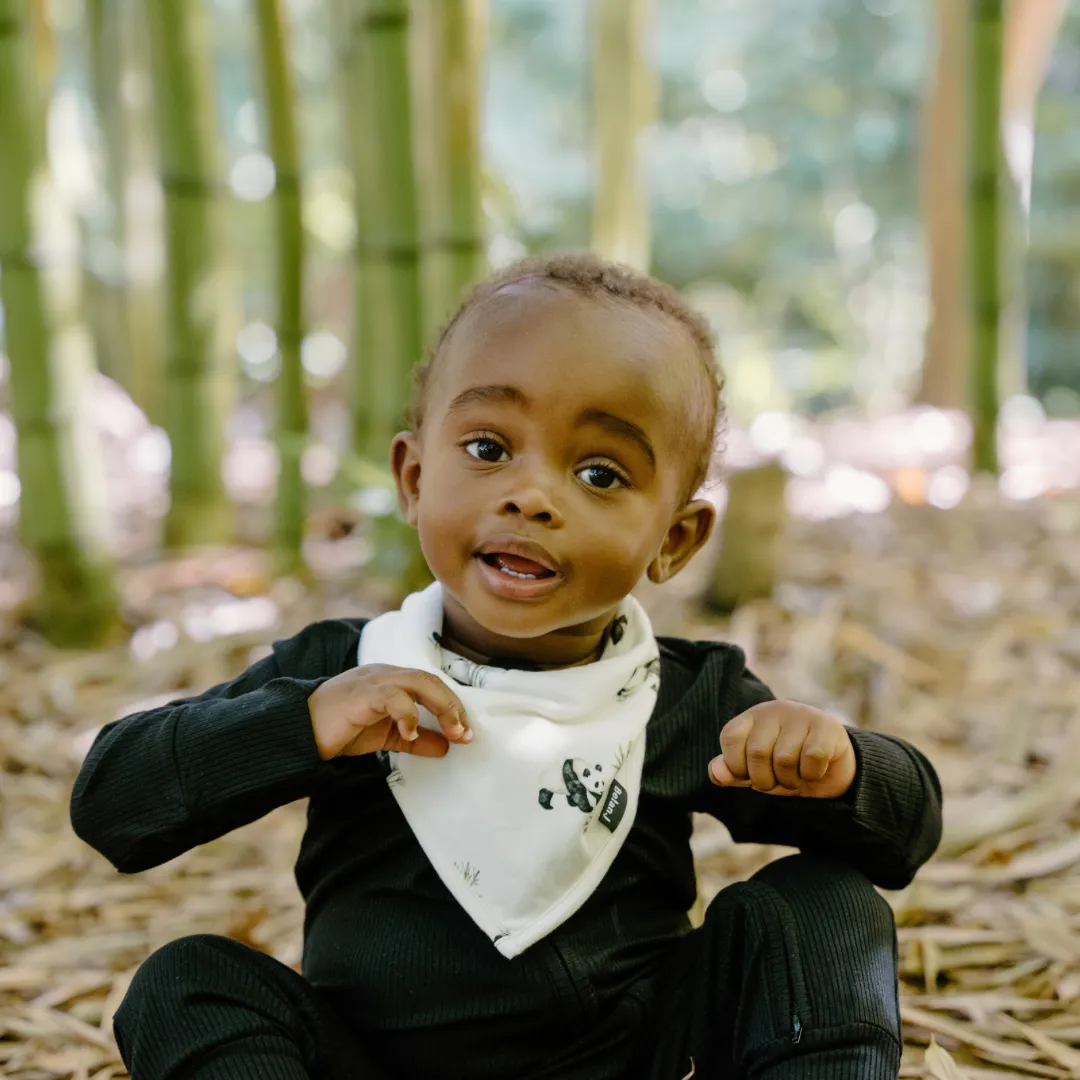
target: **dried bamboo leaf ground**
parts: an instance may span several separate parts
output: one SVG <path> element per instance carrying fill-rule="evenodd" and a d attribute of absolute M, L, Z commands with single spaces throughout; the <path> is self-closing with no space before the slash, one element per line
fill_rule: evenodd
<path fill-rule="evenodd" d="M 643 592 L 659 631 L 734 639 L 775 691 L 836 710 L 854 723 L 906 736 L 931 756 L 946 788 L 947 835 L 941 851 L 906 891 L 888 894 L 899 924 L 907 1077 L 1080 1077 L 1080 544 L 1080 502 L 1074 496 L 1010 506 L 976 487 L 962 507 L 949 513 L 899 505 L 886 514 L 821 523 L 796 522 L 786 576 L 774 602 L 743 609 L 727 623 L 702 617 L 688 603 L 708 565 L 703 557 L 675 592 Z M 126 878 L 73 836 L 67 799 L 80 761 L 98 726 L 149 702 L 168 700 L 230 676 L 266 650 L 266 643 L 316 618 L 379 609 L 349 566 L 352 537 L 314 551 L 324 569 L 317 587 L 266 581 L 262 555 L 239 550 L 124 571 L 125 614 L 138 629 L 129 646 L 92 654 L 57 654 L 9 622 L 0 629 L 0 1075 L 25 1080 L 106 1080 L 125 1075 L 112 1039 L 111 1019 L 139 962 L 164 942 L 194 932 L 228 933 L 295 966 L 299 962 L 302 907 L 291 872 L 305 820 L 300 802 L 153 870 Z M 703 899 L 779 854 L 781 850 L 731 844 L 723 828 L 703 819 L 695 835 Z"/>

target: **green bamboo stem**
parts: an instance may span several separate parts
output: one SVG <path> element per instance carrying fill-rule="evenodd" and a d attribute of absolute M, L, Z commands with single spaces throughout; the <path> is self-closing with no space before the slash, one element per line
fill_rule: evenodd
<path fill-rule="evenodd" d="M 368 290 L 366 272 L 367 247 L 365 242 L 368 201 L 363 186 L 365 172 L 364 159 L 368 145 L 366 89 L 362 72 L 364 44 L 361 32 L 361 14 L 350 0 L 332 0 L 330 10 L 337 55 L 336 83 L 345 133 L 345 150 L 354 185 L 353 205 L 356 224 L 356 237 L 353 254 L 354 277 L 353 290 L 354 297 L 350 357 L 346 373 L 346 388 L 354 449 L 358 454 L 371 445 L 368 375 L 370 371 L 365 358 L 372 355 L 368 339 L 369 323 L 363 311 Z"/>
<path fill-rule="evenodd" d="M 44 125 L 26 0 L 0 0 L 0 142 L 5 160 L 0 172 L 0 301 L 4 306 L 6 345 L 10 366 L 11 409 L 17 437 L 21 489 L 20 538 L 37 562 L 40 582 L 32 620 L 54 644 L 87 646 L 102 642 L 118 624 L 111 563 L 106 542 L 105 502 L 100 489 L 101 469 L 92 411 L 92 361 L 75 326 L 54 335 L 48 318 L 43 279 L 34 257 L 30 200 L 32 187 L 45 170 Z"/>
<path fill-rule="evenodd" d="M 104 188 L 109 204 L 109 216 L 89 230 L 92 236 L 110 243 L 119 254 L 122 264 L 126 238 L 125 218 L 126 154 L 126 136 L 120 86 L 124 72 L 120 14 L 116 0 L 86 0 L 85 10 L 89 81 L 104 168 Z M 93 320 L 99 369 L 134 395 L 131 373 L 132 352 L 127 337 L 128 321 L 124 273 L 114 269 L 103 278 L 90 270 L 84 277 L 88 295 L 88 316 Z"/>
<path fill-rule="evenodd" d="M 232 515 L 222 480 L 225 426 L 233 394 L 233 368 L 225 337 L 226 327 L 222 293 L 230 292 L 217 249 L 219 226 L 214 191 L 219 175 L 209 52 L 205 41 L 202 5 L 188 0 L 155 0 L 145 6 L 149 32 L 151 66 L 158 131 L 160 171 L 165 194 L 166 248 L 166 349 L 163 425 L 171 442 L 171 504 L 165 526 L 165 544 L 172 548 L 228 540 Z"/>
<path fill-rule="evenodd" d="M 403 425 L 403 415 L 411 390 L 411 369 L 422 353 L 421 303 L 417 206 L 412 140 L 412 110 L 409 59 L 410 14 L 408 0 L 363 0 L 356 25 L 355 55 L 357 98 L 349 108 L 361 125 L 356 142 L 364 147 L 357 159 L 357 343 L 353 363 L 358 365 L 354 395 L 355 449 L 375 461 L 387 461 L 391 438 Z"/>
<path fill-rule="evenodd" d="M 973 469 L 980 472 L 998 473 L 996 438 L 998 407 L 998 377 L 1001 312 L 1001 202 L 1002 156 L 1000 137 L 1003 19 L 1003 0 L 971 0 L 971 66 L 968 230 L 972 332 L 971 389 L 973 432 Z"/>
<path fill-rule="evenodd" d="M 129 348 L 130 394 L 152 423 L 161 426 L 164 421 L 163 385 L 165 361 L 165 301 L 162 270 L 145 257 L 144 250 L 164 235 L 163 210 L 140 201 L 126 208 L 131 230 L 124 235 L 129 248 L 125 251 L 126 338 Z M 134 175 L 157 171 L 158 157 L 155 111 L 151 89 L 151 61 L 147 9 L 141 0 L 109 0 L 118 10 L 126 74 L 138 91 L 132 98 L 124 100 L 127 169 Z"/>
<path fill-rule="evenodd" d="M 593 0 L 593 110 L 595 183 L 593 203 L 592 246 L 599 254 L 647 272 L 651 251 L 651 218 L 644 145 L 645 133 L 655 123 L 658 97 L 656 77 L 646 53 L 655 11 L 655 0 Z"/>
<path fill-rule="evenodd" d="M 424 338 L 429 341 L 453 311 L 466 288 L 485 273 L 487 265 L 481 194 L 481 101 L 482 63 L 486 40 L 488 0 L 420 0 L 414 6 L 418 22 L 415 81 L 419 194 L 423 241 Z"/>
<path fill-rule="evenodd" d="M 299 152 L 294 109 L 293 82 L 286 41 L 287 28 L 280 0 L 256 0 L 256 20 L 266 109 L 269 150 L 276 172 L 277 281 L 278 305 L 276 330 L 282 365 L 277 382 L 277 432 L 280 464 L 275 509 L 275 547 L 279 572 L 293 572 L 300 568 L 306 509 L 306 492 L 301 469 L 303 450 L 308 431 L 308 414 L 300 348 L 304 337 L 303 277 L 305 244 L 302 217 Z"/>

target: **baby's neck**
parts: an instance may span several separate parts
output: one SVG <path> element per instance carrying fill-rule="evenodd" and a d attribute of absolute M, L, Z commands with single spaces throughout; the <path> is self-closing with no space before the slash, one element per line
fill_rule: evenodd
<path fill-rule="evenodd" d="M 556 663 L 539 661 L 531 657 L 480 651 L 456 639 L 444 619 L 444 626 L 438 640 L 442 647 L 471 661 L 483 665 L 541 671 L 588 665 L 600 658 L 608 639 L 608 629 L 605 629 L 598 643 L 580 657 L 567 659 Z"/>

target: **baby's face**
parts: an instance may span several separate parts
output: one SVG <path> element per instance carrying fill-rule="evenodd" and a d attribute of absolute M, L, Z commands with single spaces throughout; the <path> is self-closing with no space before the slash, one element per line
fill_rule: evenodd
<path fill-rule="evenodd" d="M 639 580 L 663 546 L 692 463 L 685 461 L 687 396 L 702 391 L 694 373 L 698 361 L 688 335 L 673 319 L 621 303 L 600 303 L 555 287 L 524 283 L 508 288 L 467 315 L 455 329 L 433 371 L 420 441 L 418 492 L 412 514 L 428 564 L 445 589 L 448 614 L 470 621 L 499 638 L 533 638 L 607 617 Z"/>

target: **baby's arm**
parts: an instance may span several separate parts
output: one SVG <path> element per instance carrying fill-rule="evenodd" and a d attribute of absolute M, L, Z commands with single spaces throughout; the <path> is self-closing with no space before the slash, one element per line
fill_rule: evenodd
<path fill-rule="evenodd" d="M 272 654 L 259 661 L 235 679 L 194 696 L 112 722 L 99 731 L 76 778 L 69 806 L 75 834 L 103 854 L 121 872 L 134 873 L 165 862 L 190 849 L 261 817 L 273 809 L 307 795 L 321 762 L 306 699 L 323 682 L 348 666 L 347 649 L 355 650 L 358 634 L 346 621 L 315 623 L 293 637 L 275 643 Z"/>
<path fill-rule="evenodd" d="M 839 798 L 821 798 L 768 794 L 743 786 L 717 786 L 704 777 L 701 809 L 723 821 L 736 841 L 778 844 L 844 860 L 864 873 L 874 883 L 885 888 L 900 888 L 909 884 L 918 868 L 930 858 L 941 839 L 941 787 L 932 765 L 918 750 L 899 738 L 849 727 L 846 732 L 854 752 L 854 779 Z M 774 698 L 769 689 L 742 667 L 742 654 L 733 648 L 727 655 L 721 685 L 721 729 L 753 707 Z M 714 751 L 719 751 L 719 732 Z"/>

